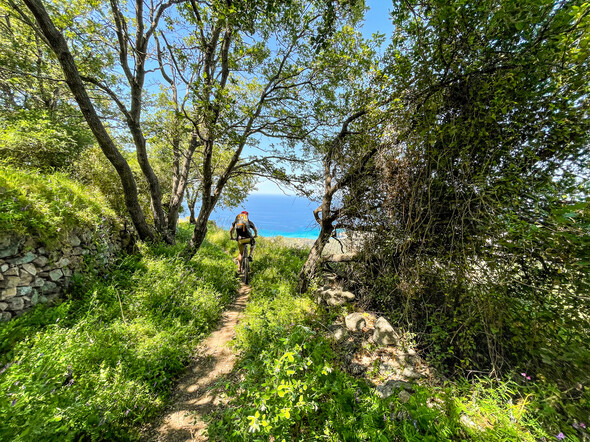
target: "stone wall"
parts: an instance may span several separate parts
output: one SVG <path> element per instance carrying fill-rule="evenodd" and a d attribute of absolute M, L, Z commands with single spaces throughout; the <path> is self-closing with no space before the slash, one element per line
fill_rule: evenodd
<path fill-rule="evenodd" d="M 83 269 L 85 260 L 91 260 L 100 266 L 107 266 L 114 258 L 123 245 L 121 238 L 111 238 L 103 232 L 82 231 L 73 233 L 49 249 L 35 239 L 0 233 L 0 320 L 6 321 L 21 314 L 39 303 L 46 303 L 59 297 L 68 286 L 74 273 Z"/>

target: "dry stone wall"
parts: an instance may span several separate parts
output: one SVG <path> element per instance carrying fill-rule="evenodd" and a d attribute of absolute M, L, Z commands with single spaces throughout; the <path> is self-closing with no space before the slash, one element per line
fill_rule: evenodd
<path fill-rule="evenodd" d="M 25 238 L 9 234 L 0 234 L 0 320 L 6 321 L 20 315 L 39 303 L 47 303 L 59 297 L 69 285 L 72 275 L 83 268 L 85 259 L 91 258 L 99 266 L 107 266 L 128 241 L 117 237 L 112 238 L 103 232 L 82 231 L 72 233 L 50 249 L 41 244 L 34 238 Z"/>

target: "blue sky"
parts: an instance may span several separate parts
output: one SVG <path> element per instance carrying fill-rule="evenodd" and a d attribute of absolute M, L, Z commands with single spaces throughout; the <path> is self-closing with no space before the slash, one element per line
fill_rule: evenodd
<path fill-rule="evenodd" d="M 389 13 L 392 8 L 392 4 L 391 0 L 364 0 L 369 9 L 365 16 L 365 22 L 362 28 L 362 31 L 365 37 L 370 37 L 373 33 L 378 32 L 385 34 L 387 36 L 392 32 L 393 28 L 390 19 Z M 257 190 L 251 193 L 262 194 L 293 194 L 293 192 L 285 188 L 282 189 L 272 182 L 267 180 L 262 180 L 257 186 Z"/>

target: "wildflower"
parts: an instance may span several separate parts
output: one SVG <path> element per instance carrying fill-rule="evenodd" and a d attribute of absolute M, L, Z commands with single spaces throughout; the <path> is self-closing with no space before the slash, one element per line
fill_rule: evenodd
<path fill-rule="evenodd" d="M 581 422 L 580 421 L 579 426 L 583 429 L 587 428 L 586 427 L 585 423 Z"/>
<path fill-rule="evenodd" d="M 125 413 L 125 417 L 126 416 L 130 413 L 130 409 L 127 409 Z"/>
<path fill-rule="evenodd" d="M 561 432 L 555 437 L 559 440 L 564 440 L 566 436 L 565 436 L 563 432 Z"/>
<path fill-rule="evenodd" d="M 19 383 L 19 381 L 15 381 L 14 385 L 17 386 Z"/>
<path fill-rule="evenodd" d="M 15 196 L 13 199 L 14 202 L 17 202 L 18 200 Z"/>
<path fill-rule="evenodd" d="M 16 404 L 17 400 L 18 399 L 14 399 L 11 404 L 12 407 Z"/>
<path fill-rule="evenodd" d="M 58 233 L 61 229 L 61 227 L 58 227 L 57 230 Z"/>
<path fill-rule="evenodd" d="M 531 377 L 527 375 L 527 374 L 523 372 L 523 373 L 520 374 L 527 380 L 531 380 Z"/>

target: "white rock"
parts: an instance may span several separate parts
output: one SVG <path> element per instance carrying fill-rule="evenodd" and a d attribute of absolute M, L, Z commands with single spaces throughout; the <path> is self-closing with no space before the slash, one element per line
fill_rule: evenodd
<path fill-rule="evenodd" d="M 0 299 L 1 299 L 5 300 L 13 297 L 16 296 L 17 292 L 17 291 L 16 287 L 9 287 L 11 288 L 7 288 L 2 291 L 0 291 Z"/>
<path fill-rule="evenodd" d="M 383 317 L 379 317 L 375 323 L 375 328 L 373 336 L 373 339 L 376 344 L 380 346 L 393 345 L 397 342 L 397 337 L 395 332 L 391 324 Z"/>
<path fill-rule="evenodd" d="M 366 321 L 362 313 L 355 312 L 350 314 L 345 317 L 345 324 L 347 329 L 353 331 L 357 331 L 361 329 L 366 326 Z"/>
<path fill-rule="evenodd" d="M 24 264 L 23 264 L 22 268 L 31 275 L 34 276 L 37 274 L 37 270 L 34 264 L 30 263 L 26 263 Z"/>

